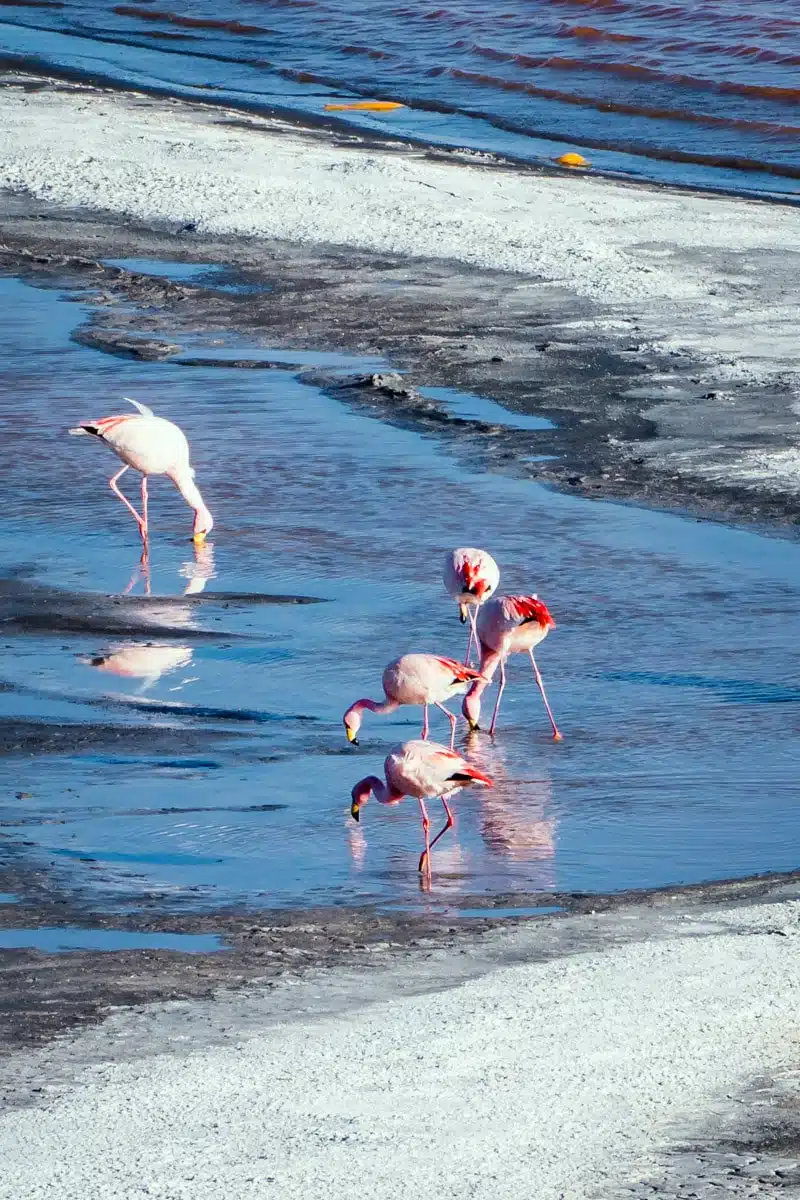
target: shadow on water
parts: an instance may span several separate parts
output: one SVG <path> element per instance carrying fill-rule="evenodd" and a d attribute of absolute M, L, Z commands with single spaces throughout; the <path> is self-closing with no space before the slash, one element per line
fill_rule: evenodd
<path fill-rule="evenodd" d="M 357 826 L 348 811 L 354 781 L 379 769 L 389 748 L 420 730 L 416 711 L 366 718 L 357 750 L 345 743 L 340 714 L 357 696 L 379 696 L 382 666 L 406 650 L 463 654 L 465 633 L 439 579 L 442 552 L 459 544 L 486 545 L 500 561 L 506 591 L 538 590 L 559 622 L 538 655 L 565 742 L 552 744 L 529 664 L 513 659 L 496 739 L 459 732 L 459 745 L 497 786 L 457 797 L 457 826 L 436 848 L 433 892 L 423 902 L 450 911 L 464 894 L 621 889 L 683 883 L 796 867 L 797 819 L 794 703 L 799 690 L 800 547 L 708 524 L 550 493 L 528 481 L 475 473 L 433 439 L 383 424 L 334 400 L 288 366 L 255 372 L 228 366 L 217 355 L 278 358 L 265 348 L 211 347 L 211 366 L 120 360 L 69 340 L 84 312 L 52 292 L 2 280 L 5 403 L 0 410 L 7 465 L 0 564 L 0 845 L 107 905 L 150 897 L 200 906 L 242 901 L 270 905 L 367 902 L 419 906 L 419 819 L 412 801 L 388 810 L 371 804 Z M 135 524 L 106 487 L 116 461 L 104 447 L 65 436 L 76 421 L 124 410 L 121 395 L 138 397 L 186 428 L 200 485 L 216 517 L 212 548 L 193 552 L 189 511 L 166 480 L 151 482 L 151 559 L 144 579 Z M 444 739 L 447 723 L 437 712 L 431 731 Z"/>

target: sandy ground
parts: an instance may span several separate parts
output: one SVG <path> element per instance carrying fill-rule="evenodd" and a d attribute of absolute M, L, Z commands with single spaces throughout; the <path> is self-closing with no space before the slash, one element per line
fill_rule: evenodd
<path fill-rule="evenodd" d="M 786 1134 L 797 1129 L 786 1099 L 795 1087 L 800 1010 L 799 901 L 693 910 L 681 905 L 574 916 L 494 932 L 461 950 L 420 953 L 371 972 L 337 970 L 279 984 L 266 997 L 256 991 L 203 1004 L 167 1006 L 113 1016 L 105 1026 L 45 1050 L 26 1066 L 39 1081 L 34 1106 L 7 1113 L 0 1123 L 3 1200 L 130 1200 L 155 1196 L 179 1200 L 235 1200 L 266 1195 L 397 1198 L 428 1193 L 443 1197 L 575 1198 L 630 1196 L 794 1195 L 798 1161 Z"/>
<path fill-rule="evenodd" d="M 63 206 L 89 207 L 152 221 L 193 223 L 202 232 L 364 248 L 402 255 L 443 258 L 495 270 L 523 272 L 561 283 L 577 294 L 614 307 L 644 309 L 661 344 L 688 347 L 728 363 L 732 377 L 795 369 L 794 327 L 797 315 L 798 212 L 791 207 L 630 185 L 574 174 L 552 176 L 533 171 L 499 169 L 488 157 L 462 153 L 471 166 L 394 143 L 302 130 L 283 122 L 181 103 L 67 87 L 36 92 L 10 86 L 0 94 L 0 187 L 18 189 Z"/>

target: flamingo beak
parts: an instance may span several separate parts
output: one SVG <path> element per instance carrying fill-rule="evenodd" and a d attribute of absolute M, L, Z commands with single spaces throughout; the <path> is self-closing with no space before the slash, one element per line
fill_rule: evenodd
<path fill-rule="evenodd" d="M 356 822 L 360 822 L 360 806 L 357 801 L 354 800 L 351 805 L 351 816 Z"/>
<path fill-rule="evenodd" d="M 358 745 L 357 735 L 355 731 L 350 727 L 346 727 L 346 734 L 348 742 L 354 745 Z M 356 815 L 355 819 L 358 819 Z"/>
<path fill-rule="evenodd" d="M 466 605 L 460 603 L 459 608 L 460 620 L 462 624 L 467 623 L 467 612 Z"/>
<path fill-rule="evenodd" d="M 479 731 L 480 729 L 479 723 L 468 718 L 468 723 L 470 731 L 473 732 Z"/>
<path fill-rule="evenodd" d="M 193 534 L 193 538 L 192 539 L 195 545 L 202 545 L 205 541 L 207 537 L 207 532 L 198 532 Z"/>

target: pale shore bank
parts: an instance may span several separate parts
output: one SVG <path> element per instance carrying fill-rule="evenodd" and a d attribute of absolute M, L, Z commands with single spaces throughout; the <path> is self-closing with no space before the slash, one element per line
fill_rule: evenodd
<path fill-rule="evenodd" d="M 113 1014 L 104 1025 L 26 1056 L 18 1071 L 37 1086 L 27 1107 L 8 1112 L 0 1122 L 2 1200 L 255 1200 L 266 1196 L 390 1200 L 424 1194 L 455 1200 L 575 1200 L 622 1197 L 791 1196 L 800 1178 L 797 1110 L 800 965 L 796 887 L 779 889 L 769 902 L 754 905 L 689 907 L 677 897 L 660 905 L 550 919 L 493 932 L 454 951 L 429 949 L 374 965 L 286 978 L 271 989 Z"/>

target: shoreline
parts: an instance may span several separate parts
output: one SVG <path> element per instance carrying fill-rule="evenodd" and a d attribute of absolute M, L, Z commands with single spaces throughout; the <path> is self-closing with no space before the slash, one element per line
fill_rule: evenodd
<path fill-rule="evenodd" d="M 556 427 L 533 437 L 509 429 L 469 430 L 397 395 L 348 393 L 383 418 L 441 437 L 482 464 L 590 497 L 615 499 L 792 534 L 800 519 L 800 459 L 794 409 L 800 384 L 794 348 L 800 219 L 791 208 L 661 191 L 587 176 L 564 178 L 488 168 L 474 162 L 430 163 L 423 154 L 349 134 L 343 145 L 330 133 L 266 119 L 244 123 L 226 111 L 82 89 L 30 93 L 7 83 L 0 91 L 0 111 L 21 130 L 0 136 L 0 180 L 13 190 L 0 193 L 0 265 L 33 280 L 66 275 L 94 291 L 90 336 L 99 349 L 137 356 L 125 335 L 170 340 L 200 329 L 236 332 L 281 349 L 321 348 L 383 358 L 413 387 L 448 386 L 485 397 L 512 411 L 541 413 Z M 106 267 L 101 260 L 123 257 L 225 264 L 252 284 L 247 297 Z M 109 104 L 124 135 L 116 212 L 100 207 L 112 180 L 101 133 Z M 86 123 L 76 137 L 88 148 L 57 147 L 48 131 L 54 114 Z M 137 146 L 151 138 L 177 181 L 169 196 Z M 501 209 L 533 221 L 534 250 L 497 220 Z M 213 189 L 209 208 L 189 189 L 190 173 L 201 169 Z M 449 223 L 465 235 L 460 257 L 441 258 L 459 244 L 436 233 Z M 241 187 L 253 192 L 242 218 L 227 213 L 219 198 L 235 207 Z M 132 207 L 125 188 L 141 175 L 143 192 Z M 255 183 L 253 155 L 276 175 Z M 404 245 L 391 245 L 395 230 L 409 218 Z M 152 311 L 120 313 L 123 297 Z M 38 146 L 33 158 L 22 148 L 26 135 Z M 226 161 L 206 158 L 209 141 Z"/>
<path fill-rule="evenodd" d="M 177 991 L 164 1003 L 116 1011 L 100 1026 L 0 1061 L 6 1108 L 0 1131 L 6 1168 L 0 1196 L 70 1200 L 166 1193 L 179 1198 L 259 1197 L 270 1183 L 289 1198 L 323 1186 L 340 1196 L 409 1194 L 446 1151 L 451 1170 L 437 1193 L 448 1197 L 536 1194 L 537 1199 L 713 1196 L 788 1196 L 800 1178 L 795 1029 L 800 970 L 794 950 L 800 907 L 796 880 L 756 902 L 636 905 L 515 924 L 467 938 L 421 940 L 409 953 L 376 946 L 327 969 L 239 981 L 239 988 L 188 1001 Z M 154 1153 L 150 1122 L 158 1122 L 162 1140 L 175 1120 L 174 1158 Z"/>
<path fill-rule="evenodd" d="M 8 1165 L 0 1196 L 137 1199 L 152 1193 L 196 1200 L 304 1195 L 315 1186 L 342 1197 L 415 1195 L 451 1155 L 447 1196 L 531 1196 L 529 1171 L 536 1171 L 536 1199 L 633 1196 L 790 1195 L 800 1160 L 796 1107 L 799 873 L 602 896 L 547 893 L 493 897 L 481 919 L 351 908 L 190 913 L 97 911 L 66 897 L 43 871 L 39 903 L 0 906 L 0 927 L 25 924 L 217 932 L 232 949 L 195 956 L 163 951 L 0 952 L 13 1053 L 0 1059 L 6 1113 L 0 1131 Z M 339 398 L 386 420 L 441 438 L 481 470 L 510 472 L 586 495 L 670 507 L 729 523 L 753 521 L 773 533 L 792 532 L 800 488 L 789 471 L 780 490 L 718 478 L 753 452 L 766 454 L 765 479 L 794 446 L 793 381 L 770 349 L 748 375 L 745 355 L 726 367 L 714 359 L 714 328 L 701 348 L 660 340 L 653 331 L 681 298 L 597 297 L 531 274 L 404 252 L 184 228 L 165 219 L 76 209 L 28 195 L 0 195 L 0 270 L 64 290 L 93 310 L 80 339 L 107 354 L 177 360 L 194 333 L 237 333 L 287 351 L 321 347 L 376 357 L 407 371 L 397 385 L 309 374 Z M 544 414 L 555 427 L 525 433 L 498 422 L 456 419 L 423 394 L 432 384 L 489 397 L 510 412 Z M 106 264 L 113 257 L 224 264 L 254 289 L 237 293 Z M 165 1141 L 164 1128 L 149 1128 L 150 1101 L 163 1120 L 188 1095 L 190 1108 L 177 1107 L 178 1162 L 139 1152 Z M 532 903 L 564 906 L 563 914 L 529 919 L 494 917 L 491 908 Z M 390 1120 L 373 1094 L 383 1059 L 397 1069 L 384 1083 Z M 521 1139 L 505 1135 L 516 1126 L 507 1100 L 531 1114 Z M 478 168 L 459 166 L 479 203 L 485 183 Z M 471 1157 L 471 1141 L 492 1169 L 484 1178 Z M 709 427 L 723 414 L 726 439 L 709 439 Z M 765 268 L 757 300 L 773 293 Z M 121 1111 L 131 1117 L 131 1133 L 115 1124 Z M 790 280 L 791 251 L 775 294 Z M 15 891 L 13 872 L 2 873 L 0 886 Z M 199 126 L 212 141 L 220 132 L 204 120 Z M 421 1146 L 419 1167 L 402 1157 Z M 89 90 L 88 108 L 108 101 Z M 107 1146 L 95 1129 L 115 1131 Z M 395 149 L 385 157 L 409 166 Z"/>

